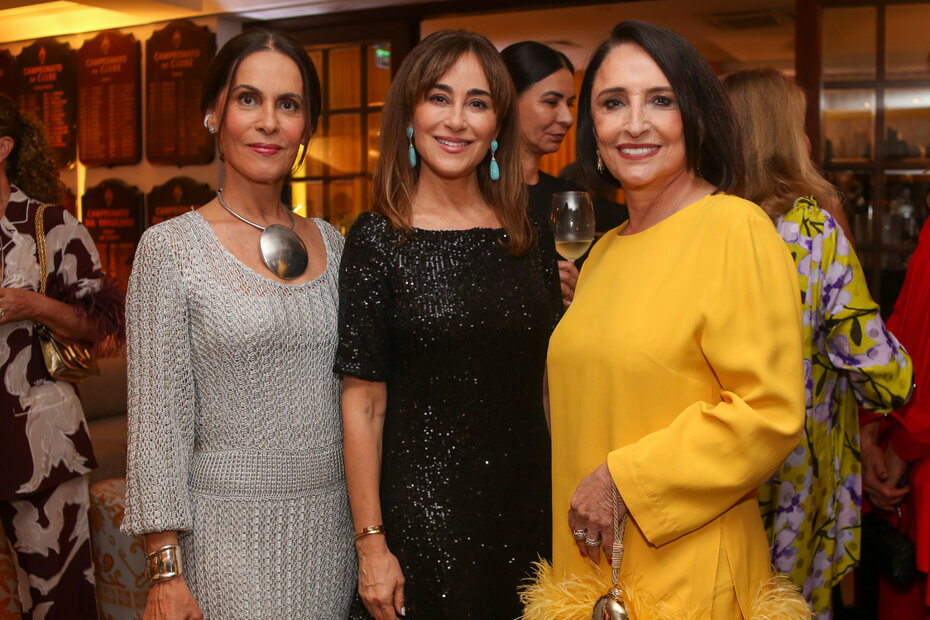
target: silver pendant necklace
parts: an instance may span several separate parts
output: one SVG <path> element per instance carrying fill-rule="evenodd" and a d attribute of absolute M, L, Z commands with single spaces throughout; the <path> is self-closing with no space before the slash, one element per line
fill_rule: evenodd
<path fill-rule="evenodd" d="M 308 265 L 308 251 L 302 239 L 294 232 L 295 220 L 292 212 L 287 210 L 290 222 L 289 227 L 279 224 L 274 224 L 267 226 L 262 226 L 249 220 L 232 210 L 225 202 L 220 187 L 217 191 L 217 195 L 220 205 L 234 217 L 262 231 L 260 242 L 260 247 L 263 260 L 267 267 L 280 278 L 288 280 L 296 278 L 304 273 Z"/>

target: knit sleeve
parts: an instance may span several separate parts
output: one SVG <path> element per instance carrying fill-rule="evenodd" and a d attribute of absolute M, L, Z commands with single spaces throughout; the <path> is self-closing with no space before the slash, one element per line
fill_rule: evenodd
<path fill-rule="evenodd" d="M 125 533 L 136 534 L 172 530 L 186 531 L 192 528 L 192 513 L 187 481 L 195 440 L 195 387 L 192 364 L 187 297 L 179 265 L 182 251 L 169 233 L 171 221 L 148 230 L 140 241 L 131 274 L 127 299 L 128 417 L 128 444 L 126 508 L 122 528 Z"/>

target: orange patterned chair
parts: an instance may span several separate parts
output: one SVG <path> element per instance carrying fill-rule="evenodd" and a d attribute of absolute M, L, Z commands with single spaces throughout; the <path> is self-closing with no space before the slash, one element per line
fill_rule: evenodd
<path fill-rule="evenodd" d="M 114 478 L 94 484 L 90 490 L 90 524 L 94 556 L 97 598 L 102 620 L 141 620 L 147 599 L 148 583 L 144 573 L 144 549 L 142 540 L 138 537 L 127 536 L 118 530 L 123 517 L 125 504 L 125 478 Z"/>
<path fill-rule="evenodd" d="M 21 614 L 20 601 L 17 586 L 18 581 L 8 542 L 1 526 L 0 529 L 0 620 L 20 620 Z"/>

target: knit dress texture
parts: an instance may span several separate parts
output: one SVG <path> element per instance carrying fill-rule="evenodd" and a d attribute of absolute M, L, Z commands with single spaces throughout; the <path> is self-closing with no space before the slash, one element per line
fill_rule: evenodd
<path fill-rule="evenodd" d="M 308 283 L 292 285 L 273 281 L 248 268 L 224 248 L 200 213 L 191 212 L 148 229 L 139 244 L 130 281 L 127 308 L 129 395 L 129 444 L 126 510 L 122 530 L 133 535 L 178 529 L 185 565 L 185 578 L 207 619 L 345 618 L 355 586 L 356 568 L 343 462 L 339 380 L 332 370 L 337 341 L 337 277 L 343 242 L 335 228 L 315 219 L 326 246 L 327 266 L 321 275 Z"/>

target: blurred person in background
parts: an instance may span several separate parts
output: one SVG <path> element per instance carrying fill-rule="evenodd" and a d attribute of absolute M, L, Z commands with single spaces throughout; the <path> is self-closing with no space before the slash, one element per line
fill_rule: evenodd
<path fill-rule="evenodd" d="M 4 376 L 0 393 L 0 520 L 11 547 L 17 571 L 19 594 L 24 618 L 83 620 L 97 617 L 88 515 L 88 473 L 97 466 L 75 384 L 50 378 L 34 327 L 44 325 L 59 339 L 93 346 L 98 354 L 115 351 L 121 344 L 123 336 L 123 296 L 115 281 L 103 274 L 96 247 L 85 227 L 60 206 L 58 169 L 42 128 L 34 119 L 20 114 L 12 101 L 0 94 L 0 275 L 0 372 Z M 46 294 L 40 294 L 40 261 L 37 244 L 37 224 L 44 230 L 47 271 Z"/>
<path fill-rule="evenodd" d="M 843 229 L 822 205 L 839 205 L 835 188 L 820 175 L 810 158 L 804 128 L 806 101 L 802 88 L 773 68 L 738 71 L 722 79 L 739 125 L 745 171 L 734 192 L 760 205 L 775 223 L 795 262 L 803 308 L 806 415 L 802 441 L 770 480 L 760 488 L 760 505 L 770 544 L 773 565 L 801 588 L 817 619 L 831 618 L 832 587 L 858 563 L 861 546 L 860 513 L 862 492 L 858 405 L 881 415 L 900 407 L 908 397 L 914 372 L 909 355 L 884 325 L 877 302 L 872 301 L 861 265 Z"/>

